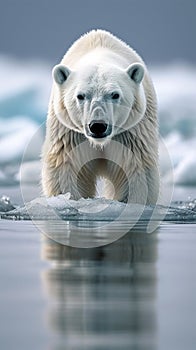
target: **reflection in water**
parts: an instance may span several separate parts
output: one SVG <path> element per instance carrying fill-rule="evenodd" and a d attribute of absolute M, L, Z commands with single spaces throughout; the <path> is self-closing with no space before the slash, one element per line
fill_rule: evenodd
<path fill-rule="evenodd" d="M 43 236 L 42 258 L 51 262 L 50 268 L 42 272 L 43 288 L 49 300 L 48 308 L 46 314 L 48 326 L 55 336 L 53 340 L 52 350 L 69 349 L 143 349 L 156 349 L 156 275 L 157 243 L 157 233 L 147 234 L 138 228 L 129 232 L 121 239 L 111 244 L 101 247 L 88 249 L 68 247 L 55 242 Z"/>

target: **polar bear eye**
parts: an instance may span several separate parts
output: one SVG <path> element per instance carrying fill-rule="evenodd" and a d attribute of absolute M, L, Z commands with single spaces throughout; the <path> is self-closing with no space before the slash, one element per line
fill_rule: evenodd
<path fill-rule="evenodd" d="M 120 96 L 119 93 L 115 92 L 111 94 L 112 99 L 115 100 L 119 99 Z"/>
<path fill-rule="evenodd" d="M 78 100 L 83 101 L 85 99 L 85 95 L 83 94 L 78 94 L 77 97 Z"/>

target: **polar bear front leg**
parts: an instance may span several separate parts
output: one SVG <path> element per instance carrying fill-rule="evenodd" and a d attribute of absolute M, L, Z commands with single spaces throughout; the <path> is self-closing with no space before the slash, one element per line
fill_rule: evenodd
<path fill-rule="evenodd" d="M 84 167 L 83 171 L 78 173 L 74 168 L 69 162 L 57 167 L 52 167 L 47 164 L 43 164 L 42 173 L 42 182 L 43 194 L 47 196 L 55 196 L 69 192 L 71 193 L 71 198 L 75 200 L 82 198 L 86 198 L 90 197 L 91 198 L 95 196 L 96 188 L 95 178 L 91 174 L 87 172 Z"/>
<path fill-rule="evenodd" d="M 60 194 L 64 194 L 68 192 L 70 192 L 75 200 L 81 198 L 81 196 L 74 185 L 73 176 L 70 171 L 70 169 L 66 169 L 66 165 L 57 167 L 54 167 L 49 164 L 44 163 L 42 169 L 42 184 L 43 194 L 48 197 L 52 196 L 56 196 Z"/>
<path fill-rule="evenodd" d="M 111 181 L 106 180 L 105 185 L 105 189 L 104 194 L 106 198 L 117 200 L 121 202 L 130 203 L 136 203 L 146 205 L 148 201 L 148 185 L 145 172 L 138 172 L 140 173 L 131 174 L 129 178 L 125 176 L 114 176 L 110 178 Z"/>
<path fill-rule="evenodd" d="M 120 186 L 116 186 L 116 190 L 114 198 L 119 201 L 131 203 L 136 203 L 144 205 L 156 205 L 159 194 L 159 184 L 157 181 L 157 169 L 149 169 L 144 171 L 140 171 L 133 174 Z"/>

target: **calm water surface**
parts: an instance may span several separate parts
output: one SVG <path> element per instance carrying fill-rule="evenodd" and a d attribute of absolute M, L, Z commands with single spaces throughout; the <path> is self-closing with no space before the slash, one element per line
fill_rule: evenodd
<path fill-rule="evenodd" d="M 111 349 L 117 349 L 152 350 L 157 349 L 170 350 L 196 350 L 196 224 L 171 225 L 163 224 L 154 234 L 147 234 L 143 232 L 142 228 L 128 233 L 122 238 L 112 244 L 97 248 L 86 249 L 66 247 L 44 237 L 31 222 L 0 220 L 0 290 L 1 294 L 0 303 L 0 349 L 5 350 L 20 349 L 37 350 L 90 349 L 94 350 Z"/>

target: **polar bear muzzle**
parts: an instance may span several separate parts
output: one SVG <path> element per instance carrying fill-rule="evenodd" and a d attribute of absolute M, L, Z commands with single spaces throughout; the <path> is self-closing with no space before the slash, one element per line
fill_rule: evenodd
<path fill-rule="evenodd" d="M 87 136 L 89 136 L 93 138 L 99 139 L 104 138 L 110 135 L 112 131 L 112 126 L 109 124 L 105 123 L 105 121 L 103 120 L 92 120 L 90 124 L 86 125 L 85 129 L 86 131 Z"/>

